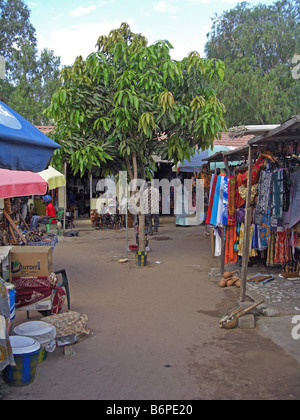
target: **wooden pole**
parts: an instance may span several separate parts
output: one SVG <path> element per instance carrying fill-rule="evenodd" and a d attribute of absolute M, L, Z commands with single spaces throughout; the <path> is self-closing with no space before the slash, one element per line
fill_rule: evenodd
<path fill-rule="evenodd" d="M 246 291 L 247 275 L 249 258 L 250 248 L 250 240 L 251 218 L 251 195 L 252 179 L 253 157 L 253 146 L 249 144 L 248 169 L 247 192 L 246 200 L 245 215 L 245 220 L 243 242 L 243 252 L 242 261 L 241 278 L 240 301 L 244 302 L 246 295 Z"/>
<path fill-rule="evenodd" d="M 66 219 L 67 201 L 67 165 L 68 164 L 64 163 L 64 173 L 66 181 L 66 184 L 64 188 L 64 204 L 63 221 L 63 236 L 65 236 L 66 224 Z"/>
<path fill-rule="evenodd" d="M 223 275 L 225 271 L 225 256 L 226 238 L 226 226 L 224 226 L 222 230 L 222 239 L 221 256 L 221 264 L 220 271 L 221 275 Z"/>

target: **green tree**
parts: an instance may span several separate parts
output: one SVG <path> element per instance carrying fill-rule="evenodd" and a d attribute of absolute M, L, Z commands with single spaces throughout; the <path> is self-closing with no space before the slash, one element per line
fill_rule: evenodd
<path fill-rule="evenodd" d="M 52 95 L 58 86 L 60 67 L 60 59 L 54 56 L 53 52 L 46 49 L 39 54 L 37 47 L 37 43 L 35 30 L 30 21 L 30 12 L 28 8 L 22 0 L 0 0 L 0 55 L 4 56 L 6 60 L 6 80 L 0 80 L 0 100 L 4 101 L 10 106 L 31 122 L 38 125 L 48 124 L 52 121 L 44 117 L 42 113 L 45 108 L 49 106 Z"/>
<path fill-rule="evenodd" d="M 225 62 L 225 72 L 224 83 L 216 87 L 217 93 L 225 105 L 227 112 L 225 118 L 228 126 L 252 124 L 274 124 L 281 123 L 300 111 L 300 83 L 292 77 L 293 64 L 290 62 L 294 55 L 300 54 L 300 6 L 298 0 L 281 0 L 269 6 L 265 5 L 251 6 L 245 2 L 219 16 L 215 16 L 205 49 L 207 57 L 217 57 Z"/>
<path fill-rule="evenodd" d="M 103 169 L 102 175 L 109 171 L 126 168 L 131 181 L 151 176 L 150 171 L 154 164 L 152 156 L 156 154 L 168 159 L 174 159 L 175 163 L 191 156 L 197 146 L 201 148 L 209 148 L 225 128 L 223 116 L 224 108 L 210 85 L 215 78 L 222 79 L 225 65 L 220 61 L 212 59 L 202 60 L 197 52 L 192 53 L 182 61 L 173 61 L 170 56 L 171 44 L 167 41 L 160 41 L 152 45 L 148 45 L 146 38 L 140 34 L 133 34 L 128 25 L 124 22 L 119 29 L 110 31 L 109 36 L 101 36 L 97 41 L 98 52 L 91 54 L 85 62 L 80 56 L 72 67 L 63 69 L 61 75 L 61 87 L 53 94 L 52 102 L 46 113 L 56 120 L 56 140 L 60 142 L 62 148 L 55 157 L 70 163 L 74 172 L 78 171 L 91 173 L 95 165 Z M 141 250 L 144 250 L 144 217 L 140 214 Z M 165 133 L 165 138 L 161 138 L 161 133 Z"/>

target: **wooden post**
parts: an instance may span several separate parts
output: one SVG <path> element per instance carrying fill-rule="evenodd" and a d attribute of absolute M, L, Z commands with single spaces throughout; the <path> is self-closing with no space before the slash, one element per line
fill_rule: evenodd
<path fill-rule="evenodd" d="M 64 163 L 64 173 L 66 181 L 66 184 L 64 188 L 64 205 L 63 222 L 63 236 L 65 236 L 66 224 L 66 218 L 67 202 L 68 198 L 67 195 L 67 165 L 68 164 Z"/>
<path fill-rule="evenodd" d="M 16 225 L 9 215 L 5 209 L 3 213 L 3 214 L 9 222 L 12 228 L 16 231 L 23 242 L 27 245 L 27 240 L 23 235 L 21 231 Z M 15 235 L 13 235 L 13 236 L 15 240 Z"/>
<path fill-rule="evenodd" d="M 245 215 L 244 235 L 243 240 L 243 252 L 242 261 L 241 278 L 240 301 L 244 302 L 246 295 L 246 288 L 248 265 L 249 260 L 250 244 L 250 240 L 251 218 L 251 195 L 252 179 L 253 157 L 253 146 L 249 144 L 248 169 L 247 192 L 246 200 Z"/>
<path fill-rule="evenodd" d="M 222 230 L 222 240 L 221 257 L 221 264 L 220 271 L 221 275 L 223 275 L 225 271 L 225 254 L 226 236 L 226 226 L 224 226 Z"/>

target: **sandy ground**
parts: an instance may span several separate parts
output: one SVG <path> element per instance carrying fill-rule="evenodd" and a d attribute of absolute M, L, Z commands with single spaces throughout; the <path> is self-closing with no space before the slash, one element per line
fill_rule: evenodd
<path fill-rule="evenodd" d="M 125 231 L 95 231 L 91 229 L 81 230 L 78 237 L 64 238 L 54 249 L 54 269 L 66 268 L 71 290 L 71 310 L 88 315 L 91 334 L 86 340 L 74 345 L 75 355 L 66 357 L 60 347 L 50 354 L 47 360 L 39 365 L 34 382 L 27 387 L 6 389 L 4 399 L 12 400 L 204 400 L 300 399 L 300 367 L 296 360 L 259 331 L 259 327 L 254 330 L 235 329 L 230 331 L 218 328 L 219 319 L 228 310 L 236 307 L 239 294 L 237 289 L 221 289 L 207 276 L 212 267 L 219 267 L 218 259 L 211 259 L 210 240 L 202 227 L 178 227 L 166 220 L 161 222 L 160 231 L 151 238 L 148 265 L 143 268 L 136 268 L 132 253 L 128 253 L 129 261 L 122 265 L 118 261 L 125 253 Z M 15 325 L 26 321 L 26 312 L 17 312 Z M 132 228 L 129 232 L 129 243 L 135 243 L 134 234 Z M 37 312 L 30 312 L 31 320 L 41 319 Z"/>

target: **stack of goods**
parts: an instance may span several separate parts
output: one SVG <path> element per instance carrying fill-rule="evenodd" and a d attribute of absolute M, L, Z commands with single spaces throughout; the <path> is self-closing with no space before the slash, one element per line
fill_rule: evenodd
<path fill-rule="evenodd" d="M 235 273 L 238 273 L 238 270 L 230 272 L 224 272 L 223 276 L 219 283 L 220 288 L 235 286 L 239 288 L 241 287 L 241 280 L 237 274 Z"/>

